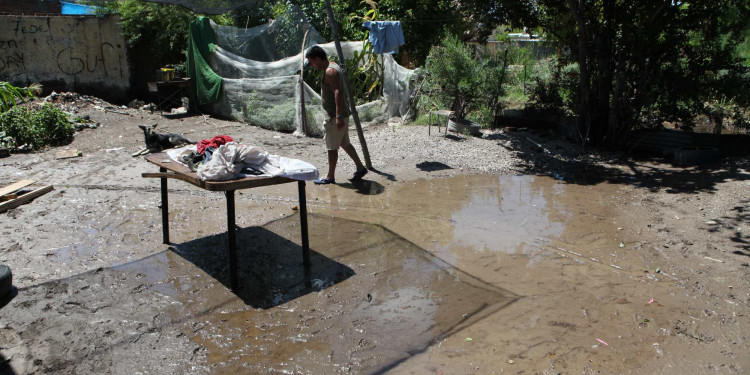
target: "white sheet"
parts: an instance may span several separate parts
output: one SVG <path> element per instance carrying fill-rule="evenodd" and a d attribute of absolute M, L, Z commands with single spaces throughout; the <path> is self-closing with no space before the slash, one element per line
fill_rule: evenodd
<path fill-rule="evenodd" d="M 280 176 L 298 180 L 310 181 L 318 179 L 320 171 L 313 165 L 304 161 L 267 153 L 258 147 L 231 142 L 217 148 L 212 155 L 211 160 L 207 163 L 203 163 L 198 167 L 197 174 L 200 179 L 206 181 L 218 181 L 249 177 L 263 177 Z M 167 155 L 178 163 L 184 164 L 180 156 L 191 151 L 197 152 L 197 148 L 194 144 L 180 148 L 168 150 Z M 262 172 L 262 174 L 255 175 L 241 173 L 246 166 Z"/>

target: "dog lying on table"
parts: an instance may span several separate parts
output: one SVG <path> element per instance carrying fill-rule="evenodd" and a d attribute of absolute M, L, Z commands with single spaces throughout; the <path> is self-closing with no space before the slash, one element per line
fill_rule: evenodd
<path fill-rule="evenodd" d="M 162 134 L 156 133 L 155 129 L 159 124 L 147 125 L 149 126 L 137 125 L 143 130 L 144 134 L 146 148 L 131 155 L 134 156 L 138 156 L 150 153 L 157 153 L 167 149 L 184 146 L 191 144 L 195 144 L 195 142 L 190 141 L 181 135 L 172 133 L 166 133 Z"/>

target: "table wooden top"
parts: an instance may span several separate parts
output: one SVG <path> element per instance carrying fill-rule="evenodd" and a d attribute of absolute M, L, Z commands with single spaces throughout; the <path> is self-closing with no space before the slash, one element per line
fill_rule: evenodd
<path fill-rule="evenodd" d="M 288 183 L 298 181 L 293 179 L 285 177 L 248 177 L 224 181 L 203 181 L 198 178 L 196 172 L 192 172 L 188 167 L 171 159 L 165 152 L 146 155 L 145 160 L 169 171 L 164 173 L 143 173 L 142 176 L 152 178 L 169 178 L 178 179 L 209 191 L 225 191 L 238 190 L 266 186 Z"/>
<path fill-rule="evenodd" d="M 448 116 L 452 114 L 454 112 L 451 110 L 447 110 L 444 109 L 440 110 L 431 110 L 430 113 L 433 113 L 437 115 Z"/>

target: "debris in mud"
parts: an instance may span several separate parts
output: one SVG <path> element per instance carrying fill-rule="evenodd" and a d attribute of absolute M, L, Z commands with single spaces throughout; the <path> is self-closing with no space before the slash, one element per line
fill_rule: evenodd
<path fill-rule="evenodd" d="M 713 258 L 706 256 L 704 256 L 704 258 L 712 261 L 722 263 L 726 263 L 722 260 Z"/>
<path fill-rule="evenodd" d="M 135 99 L 128 103 L 127 107 L 133 109 L 137 109 L 144 106 L 145 104 L 146 103 L 142 101 L 137 99 Z"/>
<path fill-rule="evenodd" d="M 706 334 L 701 333 L 697 334 L 698 335 L 688 332 L 687 323 L 681 320 L 677 320 L 672 327 L 677 334 L 681 334 L 686 336 L 697 340 L 704 343 L 710 343 L 714 341 L 714 336 Z"/>

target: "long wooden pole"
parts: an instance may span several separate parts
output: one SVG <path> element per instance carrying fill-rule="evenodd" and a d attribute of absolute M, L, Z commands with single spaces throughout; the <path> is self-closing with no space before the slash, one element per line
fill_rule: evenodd
<path fill-rule="evenodd" d="M 305 50 L 306 40 L 309 30 L 306 30 L 303 39 L 301 50 L 301 60 L 300 79 L 300 83 L 301 113 L 302 113 L 301 124 L 303 133 L 306 137 L 308 135 L 307 124 L 306 112 L 304 90 L 304 85 L 305 85 L 303 77 L 304 77 Z"/>
<path fill-rule="evenodd" d="M 345 62 L 343 53 L 339 39 L 337 28 L 337 24 L 335 20 L 333 10 L 330 3 L 330 0 L 325 0 L 328 15 L 331 26 L 332 32 L 337 53 L 343 75 L 343 81 L 344 87 L 355 124 L 362 150 L 366 167 L 371 170 L 373 169 L 370 159 L 369 153 L 363 133 L 361 125 L 356 108 L 356 103 L 352 91 L 349 86 L 348 75 L 345 65 Z"/>

